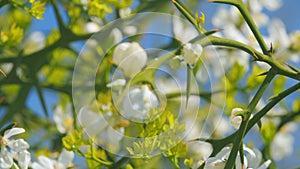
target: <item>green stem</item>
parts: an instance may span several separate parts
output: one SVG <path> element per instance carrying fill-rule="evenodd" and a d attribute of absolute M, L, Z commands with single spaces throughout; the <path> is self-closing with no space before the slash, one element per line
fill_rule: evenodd
<path fill-rule="evenodd" d="M 272 80 L 275 76 L 275 72 L 271 69 L 268 73 L 267 76 L 263 82 L 253 98 L 245 111 L 246 113 L 242 123 L 237 133 L 236 139 L 235 139 L 233 143 L 233 147 L 231 151 L 229 156 L 228 161 L 225 166 L 225 169 L 232 169 L 234 166 L 236 160 L 237 154 L 240 148 L 243 144 L 243 140 L 245 133 L 246 135 L 247 128 L 251 115 L 259 100 L 260 100 L 266 89 L 269 85 Z"/>
<path fill-rule="evenodd" d="M 249 122 L 249 124 L 247 128 L 247 132 L 264 116 L 265 116 L 268 111 L 273 108 L 276 104 L 289 95 L 294 92 L 300 89 L 300 83 L 298 83 L 291 87 L 279 94 L 269 102 L 266 106 L 253 116 L 253 117 Z"/>
<path fill-rule="evenodd" d="M 218 3 L 228 4 L 236 6 L 244 18 L 246 22 L 250 28 L 260 46 L 262 50 L 265 55 L 269 55 L 268 47 L 267 46 L 259 30 L 249 12 L 246 6 L 242 0 L 210 0 L 211 2 Z"/>
<path fill-rule="evenodd" d="M 234 48 L 239 49 L 249 54 L 254 57 L 255 60 L 264 62 L 270 65 L 276 72 L 278 74 L 292 78 L 296 80 L 300 81 L 300 74 L 287 68 L 278 62 L 278 61 L 271 57 L 269 57 L 256 50 L 255 49 L 240 42 L 224 38 L 222 38 L 214 36 L 210 36 L 204 39 L 199 42 L 202 46 L 209 46 L 214 45 L 221 46 L 230 47 Z"/>
<path fill-rule="evenodd" d="M 235 6 L 239 9 L 239 10 L 247 23 L 255 37 L 260 46 L 262 50 L 265 55 L 269 55 L 269 50 L 259 30 L 253 19 L 250 14 L 249 10 L 246 7 L 244 3 L 240 0 L 240 5 Z"/>

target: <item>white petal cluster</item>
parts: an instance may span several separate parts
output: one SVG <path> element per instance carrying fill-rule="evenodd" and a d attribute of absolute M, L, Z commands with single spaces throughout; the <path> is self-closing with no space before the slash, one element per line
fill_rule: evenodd
<path fill-rule="evenodd" d="M 63 134 L 68 132 L 69 131 L 73 130 L 74 119 L 73 118 L 72 105 L 71 103 L 67 103 L 65 110 L 61 105 L 58 105 L 54 111 L 53 118 L 57 128 L 59 132 Z"/>
<path fill-rule="evenodd" d="M 112 127 L 116 124 L 113 122 L 111 122 L 113 118 L 112 113 L 112 112 L 101 113 L 97 113 L 90 110 L 88 106 L 84 107 L 82 107 L 79 112 L 77 117 L 81 126 L 83 127 L 84 131 L 85 137 L 91 137 L 95 138 L 95 141 L 99 143 L 105 143 L 106 148 L 108 148 L 112 151 L 115 152 L 119 150 L 118 143 L 122 140 L 125 131 L 123 127 L 118 128 L 114 128 Z"/>
<path fill-rule="evenodd" d="M 22 128 L 13 128 L 5 131 L 3 136 L 1 137 L 0 138 L 1 147 L 0 158 L 0 168 L 3 169 L 8 169 L 12 167 L 13 166 L 17 167 L 17 165 L 14 161 L 14 159 L 18 161 L 18 165 L 23 169 L 27 169 L 29 165 L 31 160 L 31 156 L 28 150 L 30 146 L 25 140 L 21 139 L 13 140 L 15 139 L 10 139 L 11 137 L 25 132 L 26 131 Z"/>
<path fill-rule="evenodd" d="M 115 49 L 113 55 L 113 62 L 118 65 L 118 68 L 128 77 L 132 77 L 136 74 L 141 71 L 144 66 L 146 65 L 147 59 L 147 54 L 145 50 L 137 43 L 136 42 L 128 43 L 130 42 L 126 42 L 118 45 Z"/>
<path fill-rule="evenodd" d="M 242 122 L 242 117 L 239 115 L 236 114 L 239 113 L 243 111 L 243 109 L 239 108 L 234 108 L 231 113 L 230 120 L 231 123 L 234 128 L 237 129 L 239 128 Z"/>
<path fill-rule="evenodd" d="M 123 100 L 121 113 L 126 117 L 128 118 L 128 119 L 141 121 L 147 118 L 148 113 L 152 108 L 156 108 L 159 106 L 159 102 L 157 96 L 151 91 L 147 85 L 142 85 L 144 86 L 134 87 L 130 88 Z"/>
<path fill-rule="evenodd" d="M 74 158 L 74 152 L 63 149 L 59 156 L 57 160 L 52 159 L 45 156 L 39 156 L 37 160 L 37 162 L 32 163 L 31 167 L 34 169 L 68 169 L 71 165 L 72 167 L 72 162 Z"/>
<path fill-rule="evenodd" d="M 265 161 L 262 165 L 261 162 L 262 158 L 262 154 L 259 150 L 255 148 L 251 149 L 245 146 L 244 147 L 244 157 L 244 163 L 243 167 L 240 160 L 240 156 L 239 153 L 235 161 L 236 169 L 243 169 L 241 168 L 250 169 L 267 169 L 271 163 L 271 161 L 269 160 Z M 205 164 L 204 169 L 222 169 L 224 168 L 226 164 L 231 151 L 231 148 L 229 147 L 224 147 L 215 157 L 211 157 L 206 160 Z"/>

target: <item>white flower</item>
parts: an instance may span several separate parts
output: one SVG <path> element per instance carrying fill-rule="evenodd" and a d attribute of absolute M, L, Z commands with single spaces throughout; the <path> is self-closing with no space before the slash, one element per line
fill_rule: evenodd
<path fill-rule="evenodd" d="M 140 72 L 145 65 L 146 65 L 147 59 L 147 54 L 143 48 L 137 43 L 136 42 L 128 43 L 130 42 L 126 42 L 118 45 L 115 49 L 113 55 L 113 62 L 118 65 L 118 67 L 125 75 L 129 77 L 133 77 L 136 73 Z"/>
<path fill-rule="evenodd" d="M 8 146 L 10 147 L 12 151 L 17 152 L 22 152 L 28 149 L 30 146 L 26 141 L 22 139 L 17 139 L 19 140 L 13 140 L 9 142 L 8 141 Z"/>
<path fill-rule="evenodd" d="M 129 8 L 123 8 L 119 10 L 119 14 L 121 18 L 124 18 L 130 15 L 131 13 L 131 9 Z"/>
<path fill-rule="evenodd" d="M 0 168 L 7 169 L 5 168 L 10 168 L 13 166 L 11 165 L 16 165 L 13 160 L 14 158 L 18 160 L 18 162 L 19 166 L 23 169 L 27 169 L 31 159 L 30 153 L 26 150 L 29 148 L 29 145 L 25 140 L 21 139 L 13 140 L 15 139 L 9 140 L 10 137 L 26 132 L 23 128 L 11 128 L 13 129 L 6 130 L 0 141 L 1 145 L 0 162 Z M 6 148 L 9 147 L 9 149 Z"/>
<path fill-rule="evenodd" d="M 13 157 L 11 153 L 7 151 L 3 151 L 1 148 L 0 161 L 0 168 L 3 169 L 7 169 L 11 168 L 14 162 L 13 161 Z"/>
<path fill-rule="evenodd" d="M 121 113 L 126 117 L 133 120 L 143 120 L 147 118 L 148 113 L 151 108 L 156 108 L 159 106 L 159 102 L 157 96 L 151 91 L 147 85 L 143 85 L 140 87 L 133 87 L 129 89 L 123 100 Z"/>
<path fill-rule="evenodd" d="M 268 160 L 261 165 L 259 167 L 259 165 L 261 162 L 262 157 L 261 153 L 258 149 L 254 148 L 253 150 L 245 146 L 243 146 L 244 152 L 245 155 L 246 153 L 246 157 L 244 154 L 244 164 L 242 168 L 242 166 L 239 153 L 238 154 L 235 161 L 236 169 L 242 169 L 243 167 L 246 169 L 267 169 L 272 161 Z M 205 163 L 204 169 L 223 169 L 225 166 L 227 162 L 228 158 L 230 154 L 231 148 L 229 147 L 225 147 L 214 157 L 209 157 Z"/>
<path fill-rule="evenodd" d="M 65 110 L 61 105 L 57 106 L 55 110 L 54 111 L 53 118 L 57 128 L 60 133 L 67 133 L 67 132 L 72 130 L 73 128 L 73 121 L 74 123 L 72 108 L 72 104 L 70 103 L 69 102 L 66 106 Z"/>
<path fill-rule="evenodd" d="M 30 152 L 27 151 L 27 150 L 23 150 L 25 151 L 20 152 L 18 156 L 18 162 L 19 166 L 23 169 L 27 169 L 31 161 L 31 157 Z"/>
<path fill-rule="evenodd" d="M 241 123 L 242 123 L 242 117 L 239 115 L 236 114 L 239 113 L 243 111 L 243 109 L 239 108 L 234 108 L 231 113 L 230 120 L 231 123 L 234 128 L 237 129 L 239 128 Z"/>
<path fill-rule="evenodd" d="M 110 117 L 111 115 L 111 113 L 107 113 L 104 115 L 100 113 L 98 114 L 89 110 L 88 107 L 82 107 L 79 112 L 78 114 L 78 118 L 79 122 L 82 126 L 87 134 L 90 136 L 94 136 L 100 133 L 108 126 L 108 122 L 106 122 L 106 118 Z"/>
<path fill-rule="evenodd" d="M 119 142 L 123 139 L 125 130 L 123 127 L 115 128 L 111 126 L 115 126 L 117 122 L 115 123 L 110 124 L 109 122 L 111 121 L 113 117 L 111 112 L 109 112 L 104 114 L 100 113 L 96 113 L 92 111 L 87 107 L 82 107 L 84 108 L 81 108 L 78 114 L 78 118 L 79 122 L 82 126 L 85 132 L 85 137 L 91 137 L 95 138 L 95 143 L 99 144 L 112 152 L 117 152 L 119 149 Z"/>
<path fill-rule="evenodd" d="M 89 22 L 85 25 L 84 30 L 86 33 L 94 33 L 100 31 L 101 28 L 100 25 L 94 22 Z"/>
<path fill-rule="evenodd" d="M 25 132 L 25 129 L 21 128 L 11 128 L 13 129 L 6 130 L 4 133 L 3 137 L 1 139 L 1 147 L 5 146 L 4 147 L 8 145 L 10 141 L 9 138 L 11 137 Z"/>
<path fill-rule="evenodd" d="M 213 149 L 211 144 L 210 143 L 202 142 L 192 142 L 188 144 L 190 145 L 189 146 L 188 151 L 190 151 L 193 155 L 193 163 L 191 167 L 192 169 L 196 169 L 201 166 L 203 162 L 208 159 L 209 155 L 212 153 Z"/>
<path fill-rule="evenodd" d="M 230 147 L 224 147 L 215 157 L 211 157 L 206 160 L 205 164 L 204 169 L 223 169 L 225 166 L 230 153 L 231 149 Z"/>
<path fill-rule="evenodd" d="M 262 159 L 262 155 L 261 151 L 254 147 L 252 151 L 254 152 L 254 155 L 250 153 L 246 155 L 246 157 L 248 161 L 248 168 L 255 169 L 267 169 L 270 164 L 271 164 L 271 160 L 269 160 L 265 161 L 262 165 L 261 163 Z M 248 151 L 250 151 L 249 149 Z"/>
<path fill-rule="evenodd" d="M 203 49 L 201 45 L 199 44 L 194 44 L 188 43 L 186 44 L 185 44 L 182 51 L 182 55 L 184 59 L 187 64 L 191 64 L 192 65 L 196 63 L 200 57 L 202 53 Z"/>
<path fill-rule="evenodd" d="M 32 163 L 31 167 L 34 169 L 65 169 L 69 168 L 72 164 L 72 160 L 74 159 L 74 154 L 72 151 L 68 151 L 64 149 L 63 149 L 57 160 L 54 160 L 49 158 L 45 156 L 39 156 L 38 158 L 38 162 L 36 162 Z"/>

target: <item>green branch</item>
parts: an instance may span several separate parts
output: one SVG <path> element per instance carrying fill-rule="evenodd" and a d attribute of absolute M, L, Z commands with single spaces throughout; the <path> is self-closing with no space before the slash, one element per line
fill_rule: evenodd
<path fill-rule="evenodd" d="M 236 6 L 244 18 L 246 22 L 250 28 L 260 46 L 262 50 L 265 55 L 269 55 L 269 51 L 267 46 L 259 30 L 249 12 L 246 6 L 242 0 L 210 0 L 210 2 L 219 3 L 228 4 Z"/>
<path fill-rule="evenodd" d="M 261 98 L 272 80 L 275 76 L 275 74 L 272 69 L 268 72 L 268 73 L 264 81 L 261 85 L 245 111 L 245 115 L 243 119 L 242 123 L 238 131 L 237 130 L 237 135 L 233 143 L 233 147 L 231 151 L 229 156 L 228 161 L 225 166 L 225 169 L 232 169 L 234 166 L 238 152 L 240 148 L 243 144 L 243 140 L 247 130 L 248 123 L 252 113 L 256 106 L 258 102 Z"/>
<path fill-rule="evenodd" d="M 300 74 L 287 68 L 281 64 L 275 59 L 266 55 L 265 55 L 251 47 L 247 45 L 237 41 L 219 37 L 214 36 L 210 36 L 206 38 L 199 42 L 202 46 L 209 46 L 213 45 L 218 46 L 222 46 L 234 48 L 239 49 L 253 56 L 256 61 L 260 61 L 264 62 L 268 64 L 273 68 L 276 73 L 277 74 L 278 74 L 292 78 L 296 80 L 300 81 Z"/>

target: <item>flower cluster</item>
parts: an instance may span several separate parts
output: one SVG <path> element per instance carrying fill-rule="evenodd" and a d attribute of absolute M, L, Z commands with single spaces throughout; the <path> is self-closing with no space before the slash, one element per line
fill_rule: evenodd
<path fill-rule="evenodd" d="M 14 136 L 25 132 L 25 129 L 21 128 L 14 127 L 5 131 L 3 136 L 0 136 L 1 149 L 0 160 L 0 168 L 4 169 L 8 169 L 12 167 L 13 166 L 16 168 L 20 167 L 23 169 L 27 169 L 31 161 L 31 156 L 29 151 L 28 150 L 30 146 L 24 139 L 12 139 L 10 138 Z M 15 162 L 16 159 L 18 163 Z"/>

